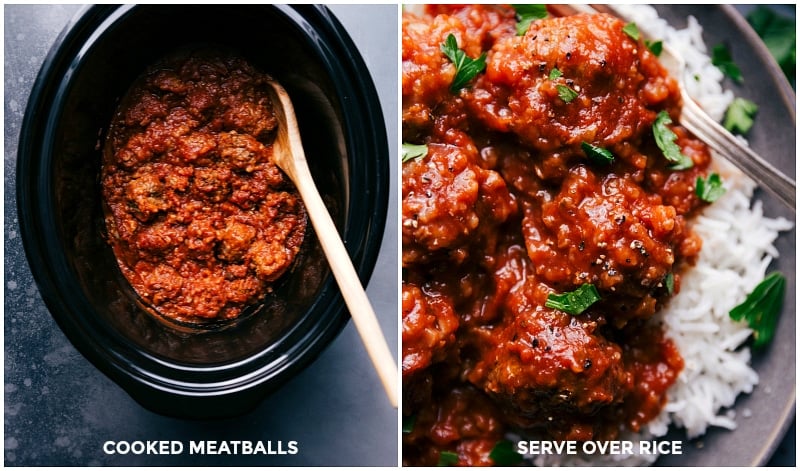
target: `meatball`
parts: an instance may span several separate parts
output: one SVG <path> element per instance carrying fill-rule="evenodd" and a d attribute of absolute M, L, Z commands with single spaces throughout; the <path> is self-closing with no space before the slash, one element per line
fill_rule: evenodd
<path fill-rule="evenodd" d="M 220 241 L 219 246 L 219 257 L 224 260 L 233 261 L 241 260 L 257 235 L 257 229 L 251 226 L 237 221 L 231 218 L 226 223 L 226 227 L 222 230 L 217 232 L 217 237 Z"/>
<path fill-rule="evenodd" d="M 516 24 L 516 11 L 510 5 L 476 4 L 437 4 L 435 5 L 426 5 L 426 14 L 434 16 L 443 15 L 449 15 L 458 18 L 466 27 L 469 31 L 470 40 L 480 44 L 482 50 L 489 50 L 501 39 L 517 35 Z"/>
<path fill-rule="evenodd" d="M 586 166 L 575 166 L 557 193 L 544 201 L 527 201 L 524 207 L 523 231 L 529 256 L 538 268 L 537 273 L 556 287 L 571 290 L 584 283 L 593 283 L 600 291 L 628 293 L 641 296 L 651 291 L 670 273 L 675 262 L 675 245 L 686 230 L 684 219 L 678 215 L 673 207 L 661 204 L 660 196 L 649 194 L 633 182 L 615 175 L 597 176 Z"/>
<path fill-rule="evenodd" d="M 476 236 L 475 231 L 483 219 L 485 227 L 491 228 L 504 221 L 516 210 L 516 203 L 509 193 L 504 182 L 496 172 L 484 169 L 476 164 L 477 152 L 474 148 L 463 148 L 449 145 L 428 144 L 428 154 L 424 159 L 407 162 L 403 166 L 403 198 L 402 203 L 403 263 L 414 263 L 426 259 L 419 254 L 457 249 Z"/>
<path fill-rule="evenodd" d="M 499 404 L 510 424 L 527 428 L 546 428 L 550 433 L 565 439 L 592 439 L 591 416 L 605 407 L 620 403 L 632 387 L 633 377 L 625 367 L 620 346 L 604 338 L 598 331 L 598 322 L 565 314 L 538 306 L 518 312 L 504 323 L 494 335 L 494 341 L 485 343 L 480 360 L 468 374 L 471 380 L 489 394 Z"/>
<path fill-rule="evenodd" d="M 470 57 L 478 57 L 482 52 L 481 41 L 467 34 L 465 26 L 458 17 L 446 15 L 438 15 L 432 20 L 424 19 L 408 14 L 403 14 L 402 57 L 403 136 L 413 140 L 413 136 L 426 133 L 430 130 L 434 120 L 435 110 L 442 102 L 456 98 L 450 90 L 450 85 L 455 77 L 456 69 L 452 62 L 441 52 L 441 46 L 450 34 L 454 35 L 460 48 Z"/>
<path fill-rule="evenodd" d="M 402 338 L 403 350 L 402 371 L 404 377 L 426 368 L 434 362 L 443 359 L 445 349 L 455 343 L 455 332 L 458 327 L 458 318 L 453 309 L 452 302 L 445 296 L 427 292 L 418 287 L 404 283 L 402 289 L 402 313 L 403 331 Z"/>
<path fill-rule="evenodd" d="M 623 32 L 624 23 L 615 17 L 604 15 L 578 15 L 573 17 L 554 17 L 534 22 L 524 36 L 511 37 L 497 44 L 488 57 L 486 72 L 467 96 L 472 111 L 484 124 L 497 131 L 512 131 L 526 144 L 539 151 L 550 152 L 563 147 L 577 148 L 585 141 L 605 148 L 640 134 L 650 126 L 655 119 L 657 106 L 675 105 L 679 100 L 676 82 L 668 77 L 649 50 Z M 573 99 L 564 99 L 564 90 L 570 90 L 576 94 Z M 613 114 L 614 120 L 601 118 Z"/>
<path fill-rule="evenodd" d="M 151 173 L 143 173 L 133 178 L 127 185 L 126 190 L 127 202 L 138 219 L 144 222 L 150 220 L 152 217 L 168 208 L 169 204 L 165 196 L 165 191 L 164 184 L 158 175 Z"/>
<path fill-rule="evenodd" d="M 413 429 L 403 437 L 404 459 L 403 466 L 437 466 L 441 451 L 455 452 L 458 457 L 458 464 L 464 466 L 485 466 L 494 464 L 489 454 L 498 441 L 502 439 L 503 429 L 496 406 L 481 392 L 470 386 L 463 386 L 448 391 L 441 397 L 429 404 L 415 416 Z"/>

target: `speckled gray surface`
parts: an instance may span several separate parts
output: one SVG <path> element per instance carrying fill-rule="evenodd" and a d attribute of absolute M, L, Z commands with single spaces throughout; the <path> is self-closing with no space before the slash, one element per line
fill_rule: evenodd
<path fill-rule="evenodd" d="M 4 233 L 5 237 L 4 462 L 6 466 L 103 466 L 209 465 L 394 466 L 398 463 L 397 412 L 391 408 L 351 323 L 315 363 L 266 400 L 255 411 L 237 419 L 209 422 L 196 422 L 166 418 L 145 410 L 86 360 L 72 346 L 54 322 L 40 298 L 24 255 L 16 217 L 15 186 L 16 150 L 24 109 L 36 74 L 57 35 L 80 8 L 76 5 L 20 5 L 4 7 L 5 79 Z M 369 6 L 330 6 L 359 47 L 376 83 L 383 108 L 389 143 L 397 142 L 397 7 L 393 5 Z M 246 455 L 106 455 L 102 444 L 108 440 L 234 440 L 271 441 L 276 452 L 279 442 L 297 441 L 299 452 L 293 455 L 250 456 Z M 396 167 L 392 166 L 388 224 L 375 270 L 367 289 L 391 346 L 397 345 L 397 230 Z M 396 147 L 390 146 L 391 161 L 397 161 Z"/>

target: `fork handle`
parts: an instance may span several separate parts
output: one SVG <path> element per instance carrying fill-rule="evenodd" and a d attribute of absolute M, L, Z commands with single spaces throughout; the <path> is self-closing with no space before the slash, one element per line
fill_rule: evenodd
<path fill-rule="evenodd" d="M 708 117 L 691 98 L 684 93 L 684 101 L 680 119 L 681 124 L 725 158 L 742 170 L 759 184 L 763 188 L 775 196 L 792 211 L 796 211 L 796 185 L 795 181 L 777 169 L 729 133 L 725 128 Z"/>

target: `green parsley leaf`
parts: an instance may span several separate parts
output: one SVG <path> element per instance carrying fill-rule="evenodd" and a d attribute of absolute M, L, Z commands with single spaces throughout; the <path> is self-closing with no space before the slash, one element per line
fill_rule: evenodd
<path fill-rule="evenodd" d="M 440 451 L 437 466 L 453 466 L 458 464 L 459 458 L 457 453 L 449 451 Z"/>
<path fill-rule="evenodd" d="M 614 156 L 611 152 L 604 148 L 598 147 L 586 142 L 582 142 L 581 147 L 586 154 L 589 159 L 597 163 L 604 164 L 611 164 L 614 160 Z"/>
<path fill-rule="evenodd" d="M 451 32 L 446 39 L 445 43 L 440 46 L 440 50 L 445 54 L 456 67 L 456 73 L 450 87 L 451 93 L 456 93 L 485 68 L 487 55 L 485 51 L 478 59 L 470 59 L 463 50 L 459 49 L 456 38 Z"/>
<path fill-rule="evenodd" d="M 584 284 L 572 292 L 567 292 L 562 294 L 550 293 L 546 299 L 545 306 L 553 309 L 557 309 L 572 315 L 579 315 L 597 301 L 601 299 L 599 293 L 593 284 Z"/>
<path fill-rule="evenodd" d="M 402 422 L 402 434 L 408 434 L 412 432 L 416 423 L 417 415 L 412 415 L 410 416 L 404 416 Z"/>
<path fill-rule="evenodd" d="M 726 111 L 723 123 L 724 128 L 733 133 L 744 135 L 751 129 L 754 123 L 754 118 L 758 111 L 758 105 L 751 101 L 746 99 L 736 97 Z"/>
<path fill-rule="evenodd" d="M 711 63 L 715 66 L 726 76 L 741 84 L 743 81 L 742 75 L 739 67 L 735 64 L 729 51 L 724 44 L 717 44 L 712 49 Z"/>
<path fill-rule="evenodd" d="M 493 461 L 495 466 L 513 466 L 519 464 L 523 459 L 522 455 L 515 451 L 512 441 L 507 440 L 501 440 L 494 446 L 489 455 L 489 456 Z"/>
<path fill-rule="evenodd" d="M 663 41 L 659 40 L 655 41 L 645 40 L 645 45 L 656 57 L 660 56 L 663 50 Z"/>
<path fill-rule="evenodd" d="M 622 30 L 625 34 L 632 38 L 634 41 L 638 41 L 640 37 L 640 33 L 637 26 L 634 22 L 630 22 L 625 25 Z"/>
<path fill-rule="evenodd" d="M 672 295 L 674 292 L 674 274 L 671 272 L 666 275 L 664 282 L 665 285 L 669 294 Z"/>
<path fill-rule="evenodd" d="M 418 145 L 407 143 L 403 143 L 401 147 L 402 163 L 406 163 L 408 161 L 413 159 L 424 158 L 427 154 L 428 150 L 427 145 L 424 144 Z"/>
<path fill-rule="evenodd" d="M 747 20 L 762 39 L 764 43 L 783 71 L 790 83 L 794 86 L 796 78 L 796 23 L 794 19 L 779 14 L 769 7 L 760 5 L 747 15 Z"/>
<path fill-rule="evenodd" d="M 712 173 L 704 180 L 702 177 L 698 176 L 696 180 L 696 184 L 695 193 L 700 199 L 706 202 L 712 203 L 714 202 L 725 193 L 726 189 L 722 185 L 721 177 L 716 173 Z"/>
<path fill-rule="evenodd" d="M 518 36 L 523 36 L 528 30 L 532 22 L 538 19 L 542 19 L 548 16 L 546 5 L 542 4 L 520 5 L 515 4 L 511 6 L 515 9 L 517 21 L 516 28 Z"/>
<path fill-rule="evenodd" d="M 573 100 L 578 96 L 578 92 L 565 85 L 559 84 L 556 87 L 558 94 L 559 98 L 561 98 L 565 103 L 569 103 Z"/>
<path fill-rule="evenodd" d="M 571 102 L 573 100 L 578 96 L 578 92 L 568 86 L 561 84 L 557 84 L 556 87 L 557 92 L 560 99 L 567 103 Z M 564 75 L 558 68 L 553 68 L 550 72 L 548 76 L 548 80 L 556 80 Z"/>
<path fill-rule="evenodd" d="M 773 338 L 777 324 L 778 317 L 782 309 L 786 283 L 785 277 L 780 272 L 773 272 L 762 280 L 746 298 L 744 302 L 732 309 L 729 314 L 734 321 L 746 321 L 751 329 L 753 329 L 754 348 L 760 348 L 768 344 Z"/>
<path fill-rule="evenodd" d="M 667 111 L 663 110 L 658 114 L 653 126 L 653 132 L 657 145 L 667 160 L 672 163 L 671 169 L 676 170 L 684 170 L 692 167 L 693 165 L 691 158 L 683 154 L 680 148 L 675 142 L 677 136 L 668 126 L 672 121 Z"/>

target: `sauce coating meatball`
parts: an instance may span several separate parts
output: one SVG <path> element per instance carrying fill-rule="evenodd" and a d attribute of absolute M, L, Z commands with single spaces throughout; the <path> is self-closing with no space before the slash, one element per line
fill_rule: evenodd
<path fill-rule="evenodd" d="M 676 81 L 667 75 L 647 47 L 641 47 L 621 30 L 625 23 L 608 15 L 576 15 L 534 22 L 524 36 L 509 37 L 496 45 L 487 61 L 486 73 L 469 94 L 470 108 L 483 123 L 493 129 L 513 132 L 526 144 L 539 151 L 551 151 L 563 147 L 577 147 L 584 141 L 606 147 L 639 135 L 653 123 L 658 109 L 677 105 Z M 564 86 L 576 92 L 574 99 L 565 102 L 558 90 Z M 604 118 L 614 115 L 613 121 Z"/>
<path fill-rule="evenodd" d="M 403 415 L 416 421 L 412 431 L 404 435 L 403 458 L 405 465 L 437 465 L 444 457 L 458 465 L 495 464 L 490 451 L 509 431 L 557 440 L 613 440 L 626 430 L 636 430 L 658 415 L 683 365 L 680 354 L 655 321 L 653 316 L 680 288 L 681 271 L 694 262 L 703 243 L 691 230 L 690 219 L 706 204 L 695 195 L 694 182 L 707 174 L 711 156 L 707 146 L 678 125 L 670 125 L 677 146 L 691 162 L 690 168 L 675 170 L 655 143 L 653 124 L 661 111 L 677 116 L 681 103 L 677 85 L 644 44 L 624 33 L 622 20 L 606 15 L 553 16 L 532 22 L 526 33 L 517 35 L 515 18 L 508 6 L 451 5 L 428 7 L 424 14 L 403 13 L 403 141 L 427 147 L 427 155 L 403 162 Z M 459 90 L 450 90 L 455 68 L 439 47 L 451 33 L 469 59 L 487 53 L 487 66 Z M 570 313 L 550 303 L 551 296 L 571 292 L 589 284 L 599 296 L 584 310 Z M 612 159 L 598 162 L 586 149 L 593 146 L 611 153 Z"/>
<path fill-rule="evenodd" d="M 406 163 L 403 168 L 402 209 L 403 259 L 405 263 L 421 262 L 437 255 L 459 258 L 459 248 L 471 239 L 481 238 L 482 234 L 506 220 L 516 209 L 516 204 L 511 198 L 504 181 L 497 172 L 482 168 L 477 162 L 477 152 L 474 146 L 461 147 L 450 145 L 429 144 L 428 155 L 421 159 Z M 440 255 L 444 252 L 451 255 Z"/>

